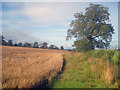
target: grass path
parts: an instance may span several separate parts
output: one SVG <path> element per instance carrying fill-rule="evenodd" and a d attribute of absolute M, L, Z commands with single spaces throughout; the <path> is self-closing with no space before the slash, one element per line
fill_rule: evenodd
<path fill-rule="evenodd" d="M 62 74 L 57 77 L 53 80 L 53 87 L 51 88 L 109 88 L 109 85 L 107 84 L 103 81 L 102 80 L 95 77 L 95 74 L 93 74 L 89 66 L 90 65 L 83 63 L 86 61 L 80 60 L 81 59 L 74 56 L 72 56 L 68 54 L 69 55 L 65 55 L 64 57 L 66 61 L 66 64 L 62 73 Z"/>

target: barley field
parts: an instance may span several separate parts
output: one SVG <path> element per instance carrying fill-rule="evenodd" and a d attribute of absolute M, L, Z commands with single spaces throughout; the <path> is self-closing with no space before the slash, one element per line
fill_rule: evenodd
<path fill-rule="evenodd" d="M 36 48 L 31 48 L 19 47 L 1 46 L 2 48 L 2 88 L 28 88 L 35 87 L 35 85 L 41 85 L 45 83 L 46 82 L 51 82 L 52 78 L 54 77 L 61 71 L 63 63 L 63 59 L 62 55 L 68 52 L 60 50 L 52 50 Z"/>

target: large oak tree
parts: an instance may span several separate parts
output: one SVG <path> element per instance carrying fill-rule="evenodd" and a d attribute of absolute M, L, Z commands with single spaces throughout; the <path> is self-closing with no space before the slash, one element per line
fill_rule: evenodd
<path fill-rule="evenodd" d="M 112 34 L 114 33 L 114 30 L 111 24 L 110 23 L 109 17 L 110 15 L 108 11 L 109 8 L 99 4 L 90 4 L 88 8 L 86 8 L 86 11 L 83 15 L 82 11 L 81 13 L 77 13 L 74 15 L 75 19 L 76 20 L 72 20 L 71 25 L 70 23 L 71 29 L 68 29 L 67 34 L 67 35 L 66 39 L 68 40 L 72 38 L 72 37 L 76 38 L 76 41 L 74 41 L 74 45 L 78 51 L 83 51 L 92 50 L 96 48 L 106 48 L 108 47 L 110 43 L 112 38 Z"/>

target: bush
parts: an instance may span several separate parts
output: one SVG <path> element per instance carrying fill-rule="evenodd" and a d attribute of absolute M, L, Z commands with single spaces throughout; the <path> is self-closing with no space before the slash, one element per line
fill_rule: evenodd
<path fill-rule="evenodd" d="M 85 54 L 90 57 L 93 56 L 96 58 L 101 58 L 105 60 L 110 60 L 108 61 L 112 63 L 113 62 L 115 64 L 119 64 L 120 56 L 120 52 L 116 50 L 106 50 L 100 49 L 102 50 L 97 50 L 89 51 Z"/>
<path fill-rule="evenodd" d="M 103 59 L 108 60 L 111 62 L 112 60 L 112 58 L 115 52 L 115 50 L 105 50 L 105 52 L 103 56 Z"/>
<path fill-rule="evenodd" d="M 119 57 L 120 53 L 120 52 L 116 51 L 112 58 L 112 59 L 115 64 L 119 64 L 120 56 Z"/>
<path fill-rule="evenodd" d="M 101 49 L 102 50 L 96 50 L 93 52 L 93 56 L 96 58 L 97 56 L 99 58 L 103 56 L 105 52 L 105 51 Z"/>
<path fill-rule="evenodd" d="M 86 57 L 85 56 L 84 61 L 87 61 L 88 59 L 88 57 Z"/>

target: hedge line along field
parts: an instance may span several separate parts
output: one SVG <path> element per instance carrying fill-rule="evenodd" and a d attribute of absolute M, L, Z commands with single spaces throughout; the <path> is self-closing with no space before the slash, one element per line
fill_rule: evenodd
<path fill-rule="evenodd" d="M 63 63 L 63 59 L 62 55 L 68 52 L 60 50 L 51 50 L 32 48 L 19 47 L 1 46 L 2 48 L 2 88 L 28 88 L 35 87 L 38 83 L 38 85 L 42 85 L 42 84 L 47 82 L 51 82 L 52 78 L 54 77 L 61 71 Z"/>
<path fill-rule="evenodd" d="M 92 50 L 94 51 L 89 51 L 85 53 L 81 52 L 75 52 L 68 54 L 67 53 L 64 57 L 66 64 L 62 73 L 62 74 L 57 77 L 53 80 L 53 84 L 50 85 L 52 89 L 53 88 L 118 88 L 119 84 L 118 66 L 119 65 L 120 57 L 120 52 L 116 50 Z"/>

